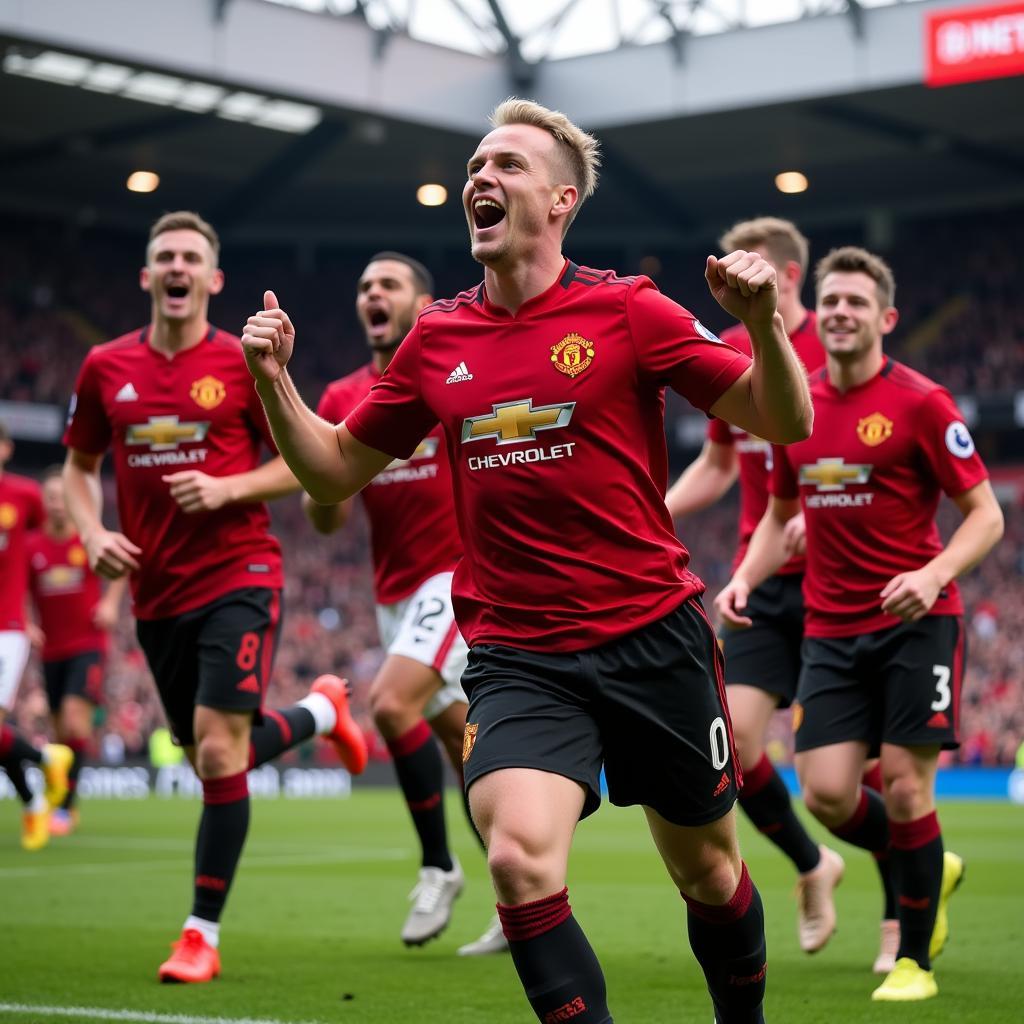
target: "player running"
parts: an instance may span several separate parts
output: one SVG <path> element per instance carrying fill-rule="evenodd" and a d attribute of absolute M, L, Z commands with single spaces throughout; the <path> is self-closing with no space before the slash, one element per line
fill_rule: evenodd
<path fill-rule="evenodd" d="M 73 751 L 74 758 L 69 771 L 68 792 L 61 804 L 50 812 L 49 827 L 50 835 L 65 836 L 77 827 L 79 816 L 76 800 L 77 781 L 92 734 L 95 710 L 102 702 L 104 664 L 108 646 L 108 634 L 116 625 L 126 583 L 124 578 L 111 581 L 103 593 L 100 579 L 89 567 L 85 550 L 67 512 L 60 467 L 51 468 L 43 475 L 42 494 L 45 518 L 41 529 L 30 537 L 27 547 L 29 587 L 43 637 L 41 656 L 47 697 L 58 741 Z"/>
<path fill-rule="evenodd" d="M 744 611 L 750 593 L 785 561 L 785 525 L 802 507 L 806 524 L 805 639 L 794 717 L 798 770 L 807 806 L 834 834 L 873 852 L 890 847 L 901 931 L 895 966 L 871 998 L 881 1001 L 922 1000 L 938 993 L 930 962 L 947 941 L 946 902 L 964 872 L 961 858 L 945 852 L 933 795 L 939 751 L 956 747 L 964 647 L 961 598 L 954 581 L 991 551 L 1003 532 L 1002 514 L 961 414 L 946 389 L 884 355 L 883 339 L 897 325 L 893 275 L 884 260 L 862 249 L 848 247 L 831 251 L 816 267 L 818 324 L 828 361 L 811 382 L 817 420 L 811 438 L 776 452 L 771 502 L 735 575 L 716 601 L 720 614 L 734 626 L 750 625 Z M 933 520 L 941 491 L 952 497 L 965 519 L 944 548 Z M 874 803 L 859 782 L 866 757 L 880 744 L 885 806 Z"/>
<path fill-rule="evenodd" d="M 379 633 L 387 656 L 369 691 L 374 720 L 391 753 L 398 780 L 420 842 L 422 864 L 401 938 L 408 945 L 420 945 L 442 933 L 450 921 L 453 905 L 465 885 L 461 866 L 449 850 L 443 799 L 444 770 L 433 729 L 460 779 L 467 700 L 459 682 L 469 653 L 455 623 L 451 597 L 452 573 L 462 553 L 453 503 L 451 472 L 440 426 L 423 439 L 409 460 L 398 460 L 360 493 L 370 523 Z M 420 311 L 432 302 L 433 278 L 420 262 L 397 252 L 381 252 L 371 258 L 357 285 L 356 311 L 372 354 L 370 363 L 326 387 L 317 411 L 329 423 L 341 423 L 380 378 Z M 317 530 L 327 534 L 344 526 L 350 514 L 353 499 L 333 505 L 318 505 L 306 495 L 303 506 Z M 458 949 L 461 956 L 506 951 L 507 943 L 496 920 L 480 938 Z"/>
<path fill-rule="evenodd" d="M 335 677 L 320 677 L 304 700 L 283 711 L 264 711 L 263 702 L 280 625 L 281 557 L 263 502 L 296 489 L 295 479 L 278 456 L 260 465 L 260 442 L 273 443 L 236 339 L 208 324 L 208 299 L 223 289 L 218 240 L 213 228 L 193 212 L 164 214 L 152 227 L 140 286 L 151 295 L 150 325 L 91 350 L 80 371 L 65 440 L 68 450 L 64 473 L 67 502 L 93 569 L 111 580 L 130 573 L 138 635 L 170 725 L 202 782 L 203 808 L 196 839 L 194 902 L 172 956 L 158 970 L 162 982 L 205 982 L 219 974 L 219 920 L 244 845 L 250 813 L 246 772 L 317 733 L 332 737 L 348 770 L 362 772 L 367 758 L 365 740 L 349 713 L 345 685 Z M 103 527 L 99 496 L 99 466 L 107 449 L 112 447 L 122 533 Z"/>
<path fill-rule="evenodd" d="M 0 594 L 0 762 L 23 805 L 21 846 L 30 851 L 41 849 L 49 840 L 49 810 L 60 806 L 68 793 L 68 777 L 74 754 L 64 744 L 50 744 L 36 748 L 5 721 L 13 704 L 34 642 L 39 643 L 38 631 L 25 615 L 28 586 L 26 549 L 30 532 L 42 524 L 44 516 L 40 487 L 34 480 L 7 472 L 4 467 L 13 455 L 14 445 L 4 424 L 0 423 Z M 42 768 L 45 785 L 43 792 L 35 792 L 23 767 L 26 762 Z"/>
<path fill-rule="evenodd" d="M 527 101 L 508 100 L 494 112 L 491 130 L 471 157 L 463 197 L 474 257 L 486 267 L 482 284 L 424 310 L 377 385 L 339 427 L 331 427 L 304 406 L 287 372 L 295 331 L 269 292 L 265 310 L 251 317 L 242 342 L 281 452 L 314 500 L 331 503 L 352 495 L 441 424 L 452 465 L 457 519 L 465 550 L 453 580 L 453 604 L 471 656 L 462 682 L 471 699 L 462 760 L 474 819 L 485 839 L 502 923 L 526 995 L 540 1021 L 610 1022 L 602 968 L 570 909 L 565 881 L 568 855 L 577 822 L 599 806 L 602 765 L 614 804 L 641 804 L 672 881 L 687 901 L 690 943 L 704 970 L 719 1024 L 761 1022 L 766 964 L 762 905 L 739 853 L 732 807 L 739 784 L 713 631 L 698 599 L 703 586 L 687 569 L 688 553 L 675 536 L 664 500 L 667 469 L 662 392 L 670 385 L 699 407 L 772 441 L 787 442 L 808 436 L 812 414 L 805 378 L 776 313 L 775 271 L 763 260 L 745 251 L 707 260 L 706 279 L 718 302 L 751 330 L 755 361 L 724 344 L 642 277 L 627 278 L 578 266 L 561 255 L 562 237 L 596 182 L 597 142 L 560 114 Z"/>
<path fill-rule="evenodd" d="M 836 912 L 833 894 L 845 871 L 841 855 L 812 839 L 796 814 L 787 788 L 765 752 L 765 738 L 775 710 L 791 706 L 799 676 L 804 613 L 802 590 L 804 556 L 796 553 L 750 595 L 746 612 L 754 625 L 744 631 L 726 627 L 721 634 L 725 663 L 726 691 L 738 754 L 744 771 L 744 785 L 738 801 L 753 823 L 793 864 L 797 871 L 798 935 L 801 948 L 809 954 L 821 950 L 836 929 Z M 768 505 L 773 446 L 719 419 L 710 420 L 704 449 L 666 494 L 666 503 L 674 519 L 698 511 L 720 500 L 738 476 L 740 488 L 739 538 L 733 568 L 741 563 L 751 536 Z M 779 293 L 779 311 L 794 350 L 809 374 L 824 365 L 825 353 L 817 333 L 816 314 L 805 307 L 800 295 L 808 264 L 809 242 L 792 222 L 769 216 L 736 223 L 719 241 L 725 253 L 740 248 L 758 253 L 776 269 Z M 873 968 L 878 973 L 887 973 L 894 967 L 898 928 L 887 854 L 881 852 L 876 858 L 885 896 L 881 932 L 881 947 Z M 742 323 L 723 331 L 721 338 L 748 354 L 751 350 L 750 339 Z M 873 762 L 870 776 L 876 801 L 880 782 Z"/>

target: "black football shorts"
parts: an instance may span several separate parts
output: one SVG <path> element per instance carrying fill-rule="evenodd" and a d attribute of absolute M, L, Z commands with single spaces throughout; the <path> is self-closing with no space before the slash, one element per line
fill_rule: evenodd
<path fill-rule="evenodd" d="M 883 742 L 907 747 L 940 745 L 944 750 L 959 747 L 959 709 L 965 650 L 965 640 L 961 616 L 937 615 L 862 635 L 838 638 L 807 638 L 804 643 L 803 665 L 793 717 L 797 752 L 846 741 L 865 741 L 873 751 Z"/>
<path fill-rule="evenodd" d="M 778 698 L 778 707 L 788 707 L 794 698 L 801 667 L 801 648 L 803 639 L 804 611 L 802 592 L 802 573 L 771 576 L 750 593 L 745 613 L 752 619 L 753 625 L 745 629 L 735 629 L 723 626 L 720 631 L 725 659 L 725 677 L 727 685 L 745 685 L 760 689 Z"/>
<path fill-rule="evenodd" d="M 47 700 L 52 713 L 57 713 L 64 698 L 68 696 L 76 697 L 98 705 L 103 703 L 103 677 L 105 658 L 103 651 L 94 650 L 80 653 L 65 659 L 44 661 L 43 668 Z"/>
<path fill-rule="evenodd" d="M 646 804 L 670 822 L 691 827 L 720 819 L 734 804 L 740 780 L 724 693 L 721 656 L 715 635 L 698 598 L 692 598 L 658 621 L 599 647 L 572 653 L 546 653 L 492 644 L 474 645 L 461 683 L 470 699 L 464 755 L 465 786 L 494 770 L 515 767 L 537 768 L 578 781 L 587 791 L 582 817 L 594 812 L 601 802 L 600 773 L 604 767 L 610 801 L 619 806 Z"/>
<path fill-rule="evenodd" d="M 197 705 L 233 712 L 253 711 L 256 724 L 262 720 L 261 708 L 271 672 L 281 620 L 281 594 L 277 589 L 250 587 L 230 592 L 205 605 L 176 616 L 155 620 L 139 620 L 136 633 L 153 675 L 173 735 L 183 746 L 194 744 L 193 724 L 194 710 Z"/>

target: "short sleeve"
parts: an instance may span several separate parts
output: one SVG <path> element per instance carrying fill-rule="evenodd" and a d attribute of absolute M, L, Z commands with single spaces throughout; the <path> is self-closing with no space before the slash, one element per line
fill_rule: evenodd
<path fill-rule="evenodd" d="M 733 446 L 736 442 L 730 425 L 725 421 L 717 417 L 713 417 L 708 421 L 706 436 L 709 441 L 720 444 Z"/>
<path fill-rule="evenodd" d="M 420 442 L 438 423 L 437 415 L 426 405 L 421 392 L 419 367 L 421 357 L 422 329 L 418 321 L 400 346 L 387 369 L 365 398 L 345 419 L 345 425 L 357 440 L 370 447 L 396 458 L 407 459 L 412 456 Z"/>
<path fill-rule="evenodd" d="M 270 451 L 277 455 L 278 451 L 263 405 L 256 390 L 255 382 L 251 382 L 248 394 L 246 413 L 252 425 Z"/>
<path fill-rule="evenodd" d="M 799 497 L 799 482 L 789 457 L 785 446 L 777 445 L 772 445 L 772 470 L 769 488 L 771 495 L 783 499 L 791 500 Z"/>
<path fill-rule="evenodd" d="M 944 389 L 938 388 L 928 394 L 921 406 L 915 426 L 917 438 L 927 465 L 945 494 L 955 497 L 969 490 L 988 477 L 987 470 L 976 450 L 975 444 L 960 412 L 951 395 Z"/>
<path fill-rule="evenodd" d="M 99 455 L 106 451 L 111 441 L 111 426 L 103 405 L 95 364 L 94 353 L 90 352 L 81 367 L 69 408 L 67 425 L 62 441 L 65 446 L 88 454 Z"/>
<path fill-rule="evenodd" d="M 658 291 L 649 279 L 640 277 L 631 288 L 627 298 L 627 314 L 641 373 L 664 386 L 670 386 L 697 408 L 707 412 L 752 363 L 749 358 L 705 328 L 693 314 Z"/>

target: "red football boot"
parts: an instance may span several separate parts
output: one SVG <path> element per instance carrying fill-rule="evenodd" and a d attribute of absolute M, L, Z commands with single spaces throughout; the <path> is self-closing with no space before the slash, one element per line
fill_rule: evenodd
<path fill-rule="evenodd" d="M 207 942 L 199 930 L 189 928 L 183 930 L 181 937 L 178 941 L 172 944 L 173 954 L 160 967 L 158 973 L 159 981 L 167 983 L 195 983 L 208 982 L 220 974 L 220 960 L 218 950 Z"/>
<path fill-rule="evenodd" d="M 351 715 L 348 699 L 348 682 L 332 674 L 325 674 L 318 677 L 311 686 L 311 691 L 323 694 L 335 706 L 336 720 L 333 730 L 324 737 L 334 743 L 342 762 L 351 774 L 356 775 L 360 774 L 365 770 L 368 760 L 368 748 L 362 731 Z"/>

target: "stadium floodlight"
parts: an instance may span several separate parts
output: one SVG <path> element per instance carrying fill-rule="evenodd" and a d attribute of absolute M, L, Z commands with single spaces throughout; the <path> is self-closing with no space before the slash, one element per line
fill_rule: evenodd
<path fill-rule="evenodd" d="M 435 183 L 427 183 L 422 185 L 417 189 L 416 196 L 418 202 L 422 205 L 430 207 L 441 206 L 447 201 L 448 195 L 447 189 L 443 185 Z"/>
<path fill-rule="evenodd" d="M 46 50 L 33 57 L 27 57 L 15 51 L 7 54 L 4 60 L 4 70 L 10 73 L 66 85 L 78 85 L 89 71 L 93 62 L 85 58 L 57 51 Z"/>
<path fill-rule="evenodd" d="M 128 178 L 126 184 L 128 190 L 139 193 L 149 193 L 155 191 L 158 187 L 160 183 L 160 178 L 158 174 L 152 171 L 138 170 L 132 173 Z"/>
<path fill-rule="evenodd" d="M 252 123 L 257 125 L 295 133 L 306 133 L 321 121 L 322 115 L 319 108 L 311 105 L 282 100 L 267 100 L 259 114 L 253 116 Z"/>
<path fill-rule="evenodd" d="M 776 175 L 775 180 L 776 188 L 781 192 L 787 194 L 796 194 L 804 192 L 808 189 L 809 185 L 808 179 L 801 171 L 784 171 Z"/>
<path fill-rule="evenodd" d="M 168 107 L 176 102 L 186 84 L 182 78 L 151 72 L 140 72 L 128 80 L 121 94 L 126 97 Z"/>
<path fill-rule="evenodd" d="M 93 91 L 104 93 L 118 93 L 122 91 L 128 81 L 135 72 L 132 68 L 122 65 L 105 62 L 100 62 L 94 64 L 80 83 L 81 87 Z"/>

